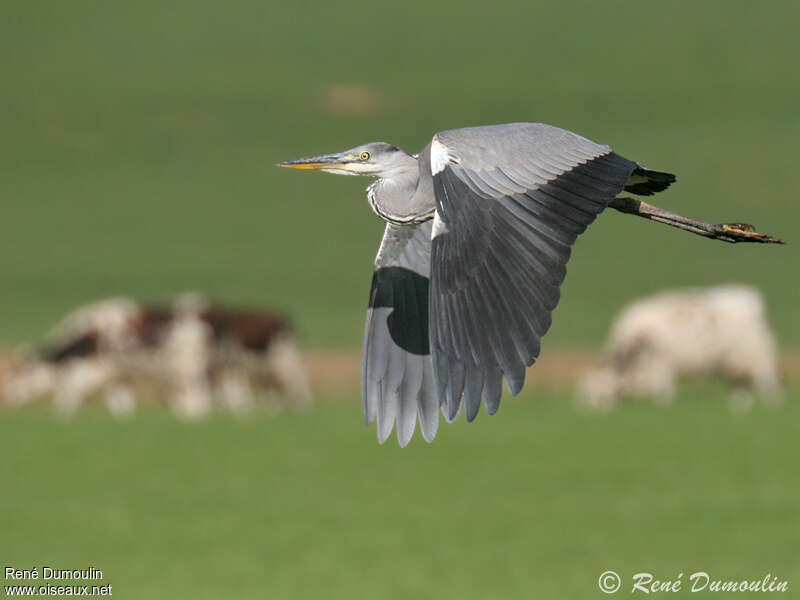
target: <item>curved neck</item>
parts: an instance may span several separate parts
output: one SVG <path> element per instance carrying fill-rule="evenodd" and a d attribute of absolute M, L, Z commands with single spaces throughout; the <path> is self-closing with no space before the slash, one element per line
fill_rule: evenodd
<path fill-rule="evenodd" d="M 367 188 L 367 195 L 369 203 L 374 212 L 385 221 L 397 224 L 417 223 L 432 218 L 432 208 L 426 194 L 420 194 L 420 172 L 416 157 L 408 156 L 408 161 L 383 174 Z"/>

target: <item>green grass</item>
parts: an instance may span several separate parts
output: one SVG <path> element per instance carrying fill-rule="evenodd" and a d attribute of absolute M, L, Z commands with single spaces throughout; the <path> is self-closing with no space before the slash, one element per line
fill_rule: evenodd
<path fill-rule="evenodd" d="M 613 145 L 621 154 L 679 175 L 679 184 L 658 199 L 664 206 L 715 221 L 752 221 L 766 232 L 797 241 L 796 142 L 800 133 L 800 86 L 795 76 L 797 3 L 776 0 L 766 10 L 752 2 L 653 3 L 426 2 L 413 0 L 393 5 L 347 1 L 304 8 L 293 2 L 138 2 L 125 5 L 78 0 L 68 3 L 14 2 L 0 23 L 0 132 L 0 341 L 13 342 L 34 339 L 76 304 L 116 293 L 160 300 L 186 289 L 202 290 L 230 303 L 275 305 L 291 312 L 311 346 L 354 347 L 360 344 L 367 287 L 382 228 L 363 198 L 367 179 L 289 173 L 271 167 L 275 161 L 385 138 L 416 152 L 437 129 L 520 120 L 552 122 Z M 763 288 L 767 295 L 783 345 L 800 345 L 796 287 L 786 268 L 800 260 L 797 243 L 781 248 L 728 246 L 617 214 L 604 216 L 578 243 L 548 344 L 582 346 L 598 343 L 617 308 L 635 296 L 669 286 L 743 280 Z M 331 114 L 321 100 L 323 87 L 338 82 L 363 83 L 378 94 L 377 112 L 361 116 Z"/>
<path fill-rule="evenodd" d="M 575 411 L 565 390 L 540 388 L 505 403 L 497 417 L 480 416 L 474 424 L 443 425 L 434 445 L 415 439 L 408 449 L 376 444 L 373 430 L 362 426 L 356 397 L 324 398 L 315 410 L 242 420 L 220 417 L 193 425 L 179 423 L 160 410 L 146 410 L 129 423 L 115 423 L 99 409 L 87 409 L 71 423 L 61 422 L 42 409 L 4 411 L 0 423 L 0 533 L 0 563 L 19 567 L 101 568 L 119 596 L 148 598 L 442 598 L 602 598 L 595 580 L 606 569 L 616 570 L 628 581 L 632 573 L 647 570 L 663 580 L 702 570 L 720 578 L 759 579 L 769 572 L 790 581 L 790 592 L 800 583 L 796 462 L 800 445 L 798 389 L 794 386 L 783 409 L 758 408 L 744 417 L 729 413 L 721 386 L 685 386 L 677 405 L 664 409 L 642 404 L 606 416 Z"/>

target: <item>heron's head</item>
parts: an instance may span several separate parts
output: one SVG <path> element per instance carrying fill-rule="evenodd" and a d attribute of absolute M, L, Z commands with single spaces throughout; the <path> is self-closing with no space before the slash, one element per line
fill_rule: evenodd
<path fill-rule="evenodd" d="M 383 142 L 372 142 L 342 152 L 303 158 L 277 163 L 278 167 L 307 170 L 318 170 L 330 173 L 346 175 L 366 175 L 380 177 L 390 176 L 397 171 L 406 169 L 416 164 L 416 159 L 404 151 L 390 144 Z"/>

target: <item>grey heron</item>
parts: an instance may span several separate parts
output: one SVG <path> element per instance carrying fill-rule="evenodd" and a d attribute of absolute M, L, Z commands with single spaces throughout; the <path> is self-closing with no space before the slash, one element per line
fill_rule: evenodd
<path fill-rule="evenodd" d="M 745 224 L 716 225 L 676 215 L 634 199 L 617 197 L 622 191 L 648 196 L 668 188 L 676 176 L 647 168 L 575 133 L 542 123 L 513 123 L 500 125 L 464 128 L 438 132 L 417 156 L 385 142 L 369 143 L 341 152 L 277 163 L 280 167 L 375 177 L 367 189 L 368 204 L 387 223 L 375 263 L 366 321 L 362 369 L 362 400 L 367 425 L 377 420 L 377 438 L 383 444 L 396 424 L 398 442 L 403 447 L 411 440 L 418 418 L 423 438 L 430 443 L 437 432 L 440 407 L 448 423 L 455 419 L 463 405 L 469 422 L 477 417 L 482 400 L 489 414 L 495 414 L 501 402 L 503 379 L 513 396 L 523 388 L 526 370 L 539 357 L 541 340 L 550 327 L 573 242 L 607 206 L 726 242 L 779 242 Z"/>

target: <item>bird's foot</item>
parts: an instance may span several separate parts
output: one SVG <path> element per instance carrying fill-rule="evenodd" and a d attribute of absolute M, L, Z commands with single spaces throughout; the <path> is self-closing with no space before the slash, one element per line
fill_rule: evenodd
<path fill-rule="evenodd" d="M 756 231 L 753 225 L 745 223 L 730 223 L 721 225 L 722 229 L 731 239 L 725 241 L 741 242 L 774 243 L 783 244 L 784 242 L 778 239 Z"/>
<path fill-rule="evenodd" d="M 665 224 L 705 237 L 731 243 L 747 242 L 754 243 L 771 243 L 784 244 L 781 240 L 756 231 L 753 225 L 739 222 L 723 224 L 715 224 L 680 215 L 649 204 L 641 200 L 624 197 L 619 197 L 610 202 L 608 206 L 624 213 L 631 214 Z"/>

